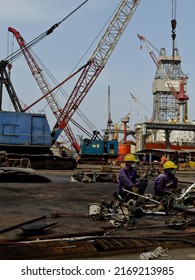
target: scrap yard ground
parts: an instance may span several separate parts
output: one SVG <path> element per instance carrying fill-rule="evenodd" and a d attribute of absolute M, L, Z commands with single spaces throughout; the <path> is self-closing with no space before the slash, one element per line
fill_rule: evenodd
<path fill-rule="evenodd" d="M 140 254 L 147 251 L 151 251 L 160 246 L 165 249 L 169 258 L 174 259 L 195 259 L 194 247 L 195 237 L 195 226 L 190 226 L 184 229 L 170 229 L 165 226 L 165 219 L 170 217 L 150 216 L 136 219 L 135 225 L 130 229 L 123 227 L 116 228 L 104 220 L 94 219 L 88 215 L 89 211 L 87 206 L 91 203 L 101 203 L 102 200 L 109 201 L 113 200 L 113 192 L 117 191 L 117 182 L 99 182 L 93 183 L 77 182 L 71 181 L 71 176 L 74 171 L 60 170 L 37 170 L 38 173 L 50 179 L 52 182 L 39 183 L 31 182 L 27 183 L 23 182 L 19 183 L 0 183 L 0 259 L 138 259 Z M 177 172 L 178 180 L 189 186 L 194 182 L 195 174 L 195 170 L 182 170 Z M 24 228 L 24 224 L 34 219 L 40 220 L 35 223 L 41 228 L 46 225 L 45 229 L 38 235 L 36 231 L 28 237 L 28 227 Z M 99 166 L 91 167 L 80 165 L 76 171 L 90 171 L 99 172 L 102 168 Z M 151 179 L 148 185 L 148 192 L 152 191 L 153 180 Z"/>

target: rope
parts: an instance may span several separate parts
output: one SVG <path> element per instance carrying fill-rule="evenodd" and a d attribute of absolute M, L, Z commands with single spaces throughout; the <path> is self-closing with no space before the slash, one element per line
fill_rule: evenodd
<path fill-rule="evenodd" d="M 87 2 L 89 1 L 87 0 L 86 0 L 81 4 L 69 14 L 60 21 L 57 23 L 56 23 L 46 31 L 44 32 L 28 43 L 26 45 L 27 48 L 29 49 L 33 47 L 33 46 L 39 42 L 48 35 L 49 35 L 62 23 L 67 19 L 80 8 Z M 15 52 L 8 56 L 4 59 L 5 61 L 8 60 L 9 62 L 10 58 L 13 62 L 15 60 L 22 55 L 22 51 L 23 50 L 19 49 L 15 51 Z"/>

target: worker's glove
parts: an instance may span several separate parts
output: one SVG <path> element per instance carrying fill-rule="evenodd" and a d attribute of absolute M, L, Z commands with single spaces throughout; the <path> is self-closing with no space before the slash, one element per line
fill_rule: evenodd
<path fill-rule="evenodd" d="M 137 193 L 139 192 L 139 188 L 137 186 L 133 185 L 131 189 L 132 192 Z"/>

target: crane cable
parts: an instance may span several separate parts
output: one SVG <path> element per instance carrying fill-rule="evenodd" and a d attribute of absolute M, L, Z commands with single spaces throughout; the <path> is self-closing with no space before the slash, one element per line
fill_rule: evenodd
<path fill-rule="evenodd" d="M 67 19 L 80 8 L 87 2 L 89 1 L 87 0 L 86 0 L 81 4 L 69 14 L 60 21 L 59 22 L 55 24 L 45 32 L 40 35 L 28 43 L 26 43 L 26 48 L 30 49 L 31 48 L 40 41 L 44 38 L 49 35 L 62 23 Z M 5 58 L 4 60 L 7 61 L 11 60 L 12 62 L 19 58 L 22 54 L 22 53 L 21 49 L 18 49 L 10 55 Z M 89 126 L 92 131 L 97 130 L 97 129 L 84 114 L 80 112 L 78 112 L 78 113 L 83 120 L 83 122 L 85 118 L 85 123 Z M 73 120 L 72 122 L 78 127 L 78 123 Z M 47 71 L 44 65 L 44 67 L 45 69 L 48 74 L 48 68 Z M 57 83 L 56 79 L 55 81 L 55 85 Z M 103 137 L 100 133 L 101 138 L 103 138 Z M 42 65 L 43 67 L 43 63 L 41 63 Z M 89 131 L 88 133 L 89 133 L 92 135 Z M 40 58 L 39 61 L 40 63 Z M 54 77 L 53 80 L 54 82 Z M 97 40 L 97 37 L 96 38 Z M 35 53 L 34 54 L 35 56 Z M 37 58 L 38 60 L 38 57 Z M 51 78 L 51 75 L 50 76 Z"/>
<path fill-rule="evenodd" d="M 172 36 L 171 34 L 172 38 L 172 55 L 174 61 L 175 47 L 176 29 L 175 31 L 177 23 L 176 18 L 176 14 L 177 0 L 172 0 L 172 18 L 171 22 L 172 32 Z"/>
<path fill-rule="evenodd" d="M 30 49 L 31 48 L 36 44 L 46 37 L 47 36 L 51 34 L 57 27 L 67 19 L 80 8 L 87 2 L 90 0 L 86 0 L 82 3 L 70 13 L 60 21 L 59 22 L 55 24 L 46 31 L 44 32 L 28 43 L 27 42 L 26 47 Z M 13 61 L 15 60 L 22 55 L 22 52 L 20 48 L 13 53 L 5 58 L 4 61 L 9 61 L 11 59 Z"/>
<path fill-rule="evenodd" d="M 32 49 L 31 51 L 36 59 L 47 74 L 55 85 L 56 87 L 59 83 L 52 74 L 49 70 L 44 64 L 41 60 Z M 90 131 L 98 130 L 87 117 L 78 107 L 76 111 L 85 124 L 92 130 Z M 61 92 L 66 99 L 68 98 L 68 94 L 67 93 L 62 86 L 58 90 Z M 78 127 L 77 123 L 73 119 L 73 123 Z M 57 91 L 54 94 L 56 98 L 57 92 Z M 46 104 L 46 106 L 42 109 L 44 110 L 48 104 Z M 59 103 L 59 100 L 58 101 Z M 80 125 L 79 126 L 80 128 Z"/>

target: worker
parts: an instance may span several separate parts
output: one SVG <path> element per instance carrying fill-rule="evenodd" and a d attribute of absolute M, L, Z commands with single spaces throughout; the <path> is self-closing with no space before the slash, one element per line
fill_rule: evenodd
<path fill-rule="evenodd" d="M 177 189 L 178 184 L 178 180 L 176 176 L 175 175 L 177 167 L 174 162 L 170 161 L 166 161 L 163 166 L 163 172 L 155 179 L 154 184 L 154 194 L 158 196 L 162 197 L 165 195 L 170 195 L 176 189 Z"/>
<path fill-rule="evenodd" d="M 166 156 L 164 155 L 162 155 L 161 160 L 161 164 L 163 164 L 164 166 L 164 164 L 167 160 Z"/>
<path fill-rule="evenodd" d="M 142 161 L 145 162 L 147 161 L 147 158 L 145 153 L 143 157 L 142 156 Z"/>
<path fill-rule="evenodd" d="M 142 180 L 144 181 L 137 182 L 138 174 L 135 168 L 136 166 L 137 161 L 134 155 L 132 154 L 127 154 L 124 158 L 125 163 L 125 167 L 119 171 L 118 182 L 119 180 L 118 189 L 118 195 L 122 196 L 120 197 L 124 199 L 125 199 L 129 197 L 128 192 L 125 192 L 124 189 L 143 195 L 147 186 L 147 180 Z"/>

